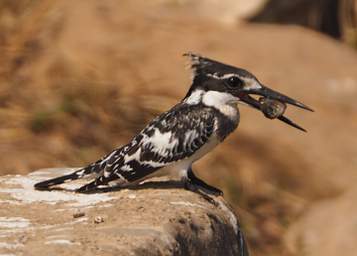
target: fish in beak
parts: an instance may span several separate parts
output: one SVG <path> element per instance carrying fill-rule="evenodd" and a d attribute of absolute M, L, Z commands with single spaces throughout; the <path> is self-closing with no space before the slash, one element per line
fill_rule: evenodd
<path fill-rule="evenodd" d="M 285 95 L 275 91 L 260 84 L 259 88 L 250 89 L 242 90 L 239 95 L 239 99 L 243 102 L 252 107 L 261 111 L 267 118 L 274 119 L 276 118 L 283 122 L 300 130 L 306 132 L 306 130 L 286 117 L 284 114 L 287 104 L 288 104 L 313 112 L 314 110 L 302 103 Z M 250 95 L 262 96 L 258 99 L 256 99 Z"/>

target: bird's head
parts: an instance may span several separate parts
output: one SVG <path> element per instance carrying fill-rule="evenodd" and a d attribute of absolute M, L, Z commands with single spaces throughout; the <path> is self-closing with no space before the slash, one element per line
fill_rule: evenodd
<path fill-rule="evenodd" d="M 302 103 L 265 86 L 251 73 L 243 69 L 224 64 L 214 60 L 209 59 L 193 53 L 187 53 L 183 55 L 189 57 L 190 61 L 190 66 L 193 72 L 193 80 L 192 85 L 186 97 L 187 99 L 189 96 L 191 101 L 195 101 L 195 94 L 199 95 L 202 99 L 202 94 L 206 95 L 206 99 L 214 103 L 225 104 L 243 103 L 261 111 L 264 112 L 261 100 L 256 99 L 257 96 L 270 101 L 293 105 L 306 110 L 313 111 L 312 109 Z M 284 109 L 281 114 L 274 117 L 300 130 L 305 131 L 304 129 L 293 122 L 283 115 Z"/>

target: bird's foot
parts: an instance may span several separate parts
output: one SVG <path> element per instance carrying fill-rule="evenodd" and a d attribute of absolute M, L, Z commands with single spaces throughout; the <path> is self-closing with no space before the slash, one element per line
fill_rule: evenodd
<path fill-rule="evenodd" d="M 208 186 L 203 186 L 200 184 L 193 183 L 193 182 L 189 180 L 186 180 L 185 179 L 184 184 L 185 189 L 186 189 L 193 192 L 202 191 L 206 193 L 207 194 L 215 196 L 222 196 L 223 194 L 223 192 L 219 189 L 214 187 L 207 184 L 206 185 Z"/>
<path fill-rule="evenodd" d="M 184 183 L 184 187 L 185 189 L 193 192 L 201 196 L 202 198 L 215 206 L 219 206 L 218 205 L 214 199 L 214 198 L 209 195 L 212 195 L 217 196 L 217 194 L 213 192 L 209 191 L 208 191 L 200 186 L 191 182 L 190 180 L 186 180 L 185 178 Z"/>
<path fill-rule="evenodd" d="M 203 186 L 200 184 L 193 183 L 191 180 L 184 180 L 184 185 L 185 189 L 186 189 L 193 192 L 202 191 L 210 195 L 218 196 L 222 196 L 223 194 L 223 192 L 219 189 L 214 187 L 207 184 L 207 186 Z"/>
<path fill-rule="evenodd" d="M 216 196 L 223 196 L 223 192 L 219 189 L 215 187 L 208 184 L 202 180 L 197 177 L 193 172 L 191 168 L 187 173 L 187 178 L 186 176 L 184 180 L 185 184 L 185 188 L 188 190 L 195 192 L 197 192 L 197 190 L 201 190 L 207 193 L 208 194 Z"/>
<path fill-rule="evenodd" d="M 210 203 L 216 206 L 218 206 L 218 204 L 213 197 L 209 196 L 211 195 L 216 196 L 222 196 L 223 192 L 219 189 L 207 184 L 202 180 L 195 176 L 192 170 L 193 169 L 189 169 L 187 173 L 187 175 L 183 180 L 185 189 L 189 190 L 198 194 L 204 199 L 208 201 Z"/>

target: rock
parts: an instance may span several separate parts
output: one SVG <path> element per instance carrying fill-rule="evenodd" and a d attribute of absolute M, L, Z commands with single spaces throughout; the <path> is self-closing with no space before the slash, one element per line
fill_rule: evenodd
<path fill-rule="evenodd" d="M 71 191 L 79 182 L 75 184 L 64 184 L 62 190 L 42 191 L 33 190 L 34 183 L 55 176 L 70 172 L 74 169 L 63 168 L 61 169 L 43 169 L 25 176 L 17 175 L 1 176 L 0 181 L 0 254 L 49 255 L 153 255 L 248 255 L 241 251 L 246 250 L 236 216 L 222 197 L 212 197 L 212 200 L 207 200 L 195 193 L 182 189 L 180 183 L 164 180 L 147 182 L 137 188 L 94 194 L 79 194 Z"/>
<path fill-rule="evenodd" d="M 219 0 L 221 1 L 213 0 L 188 0 L 184 1 L 179 1 L 183 7 L 188 7 L 196 13 L 196 14 L 212 20 L 220 22 L 224 24 L 236 24 L 239 22 L 243 22 L 245 18 L 255 15 L 259 10 L 263 9 L 267 0 Z M 169 2 L 174 2 L 171 0 L 163 0 Z M 220 15 L 213 15 L 217 13 Z"/>
<path fill-rule="evenodd" d="M 295 255 L 306 255 L 304 256 L 321 255 L 327 256 L 340 255 L 351 256 L 356 255 L 357 247 L 357 208 L 355 203 L 357 196 L 357 189 L 353 188 L 334 199 L 329 199 L 315 203 L 304 215 L 289 228 L 285 240 L 288 247 Z"/>

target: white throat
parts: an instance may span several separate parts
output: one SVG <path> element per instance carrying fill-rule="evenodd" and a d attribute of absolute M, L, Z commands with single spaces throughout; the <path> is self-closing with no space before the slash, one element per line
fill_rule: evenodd
<path fill-rule="evenodd" d="M 209 92 L 205 92 L 202 96 L 202 103 L 207 106 L 213 107 L 218 110 L 223 114 L 228 117 L 234 120 L 236 120 L 237 119 L 239 114 L 237 106 L 238 100 L 240 99 L 228 93 L 216 91 L 207 91 Z"/>
<path fill-rule="evenodd" d="M 202 96 L 202 103 L 205 105 L 217 108 L 217 109 L 224 105 L 236 105 L 239 100 L 239 98 L 235 97 L 231 94 L 225 92 L 213 91 L 206 91 Z"/>
<path fill-rule="evenodd" d="M 228 93 L 216 91 L 206 91 L 199 89 L 192 92 L 190 96 L 185 99 L 185 103 L 192 105 L 196 105 L 200 103 L 206 106 L 212 107 L 218 110 L 223 114 L 231 119 L 236 120 L 239 114 L 237 106 L 239 99 Z"/>

